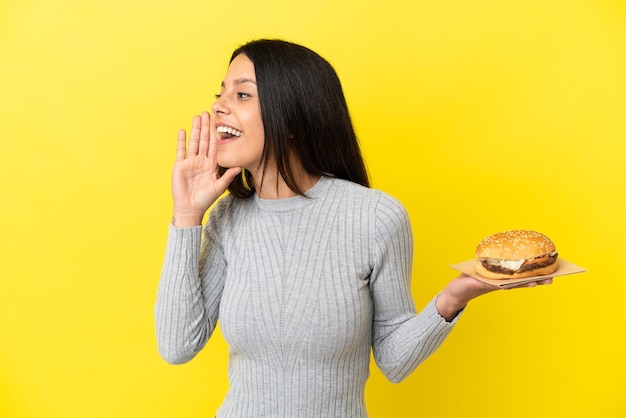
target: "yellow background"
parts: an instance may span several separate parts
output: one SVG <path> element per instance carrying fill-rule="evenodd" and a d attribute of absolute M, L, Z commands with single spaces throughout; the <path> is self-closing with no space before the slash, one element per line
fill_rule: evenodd
<path fill-rule="evenodd" d="M 372 417 L 625 417 L 624 271 L 626 188 L 626 4 L 619 0 L 352 1 L 237 1 L 3 0 L 0 4 L 0 170 L 1 177 L 0 304 L 0 416 L 13 418 L 212 417 L 226 391 L 226 347 L 219 333 L 192 363 L 176 367 L 165 364 L 156 353 L 152 311 L 171 209 L 170 176 L 178 127 L 188 128 L 192 115 L 208 108 L 224 74 L 230 52 L 241 43 L 259 37 L 280 37 L 307 45 L 328 59 L 341 76 L 374 184 L 400 199 L 410 211 L 416 246 L 414 296 L 420 308 L 456 274 L 447 266 L 473 257 L 474 246 L 483 236 L 503 229 L 534 228 L 552 236 L 563 258 L 587 268 L 588 273 L 560 278 L 552 286 L 494 293 L 472 302 L 445 345 L 403 383 L 393 386 L 373 366 L 366 399 Z"/>

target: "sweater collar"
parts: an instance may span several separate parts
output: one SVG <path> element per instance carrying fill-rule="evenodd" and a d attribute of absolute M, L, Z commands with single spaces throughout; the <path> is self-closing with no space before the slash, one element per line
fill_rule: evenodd
<path fill-rule="evenodd" d="M 333 182 L 332 178 L 321 176 L 319 180 L 308 190 L 305 193 L 306 196 L 298 195 L 284 199 L 263 199 L 255 194 L 254 198 L 259 208 L 265 211 L 276 212 L 285 212 L 298 209 L 308 205 L 314 202 L 325 194 Z"/>

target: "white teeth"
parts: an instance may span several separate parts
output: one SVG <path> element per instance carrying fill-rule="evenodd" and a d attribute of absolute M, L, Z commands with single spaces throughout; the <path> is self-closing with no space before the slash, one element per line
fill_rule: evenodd
<path fill-rule="evenodd" d="M 242 132 L 230 127 L 224 126 L 218 126 L 215 130 L 219 133 L 227 133 L 231 135 L 239 137 L 243 134 Z"/>

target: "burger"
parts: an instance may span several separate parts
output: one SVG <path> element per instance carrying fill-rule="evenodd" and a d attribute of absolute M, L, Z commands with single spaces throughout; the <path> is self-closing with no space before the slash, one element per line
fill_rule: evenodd
<path fill-rule="evenodd" d="M 514 279 L 534 276 L 549 275 L 558 269 L 558 253 L 552 240 L 545 235 L 531 230 L 511 230 L 493 234 L 483 239 L 476 247 L 475 271 L 483 277 L 491 279 Z"/>

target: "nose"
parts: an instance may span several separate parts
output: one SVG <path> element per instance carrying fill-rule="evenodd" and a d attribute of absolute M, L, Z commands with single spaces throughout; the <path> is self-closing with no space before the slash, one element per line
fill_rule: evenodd
<path fill-rule="evenodd" d="M 229 113 L 229 109 L 228 104 L 225 97 L 222 95 L 218 95 L 215 102 L 211 105 L 211 110 L 213 114 L 227 114 Z"/>

